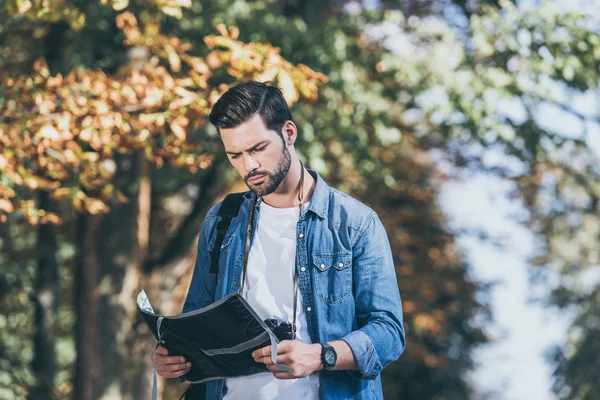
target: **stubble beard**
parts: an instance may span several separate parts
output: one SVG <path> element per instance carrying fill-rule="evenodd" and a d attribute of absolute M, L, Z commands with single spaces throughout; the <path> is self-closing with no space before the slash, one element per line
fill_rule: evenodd
<path fill-rule="evenodd" d="M 291 164 L 291 156 L 288 149 L 284 145 L 283 152 L 273 172 L 258 172 L 249 174 L 245 179 L 246 184 L 253 193 L 258 196 L 265 196 L 274 192 L 279 186 L 289 171 Z M 262 183 L 255 185 L 248 182 L 248 179 L 257 175 L 265 175 L 265 178 Z"/>

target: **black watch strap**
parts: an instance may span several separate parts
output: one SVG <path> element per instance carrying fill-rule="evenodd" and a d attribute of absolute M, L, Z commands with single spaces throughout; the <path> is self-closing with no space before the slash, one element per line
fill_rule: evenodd
<path fill-rule="evenodd" d="M 322 347 L 321 358 L 325 370 L 329 369 L 335 366 L 337 359 L 337 353 L 333 347 L 326 343 L 319 343 Z"/>

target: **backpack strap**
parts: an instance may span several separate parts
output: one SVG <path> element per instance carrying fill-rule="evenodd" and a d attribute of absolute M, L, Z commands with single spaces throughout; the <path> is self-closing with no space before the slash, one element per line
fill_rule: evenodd
<path fill-rule="evenodd" d="M 211 258 L 211 262 L 210 273 L 218 273 L 219 265 L 219 259 L 221 247 L 225 234 L 230 224 L 231 220 L 237 216 L 245 195 L 248 192 L 241 192 L 239 193 L 233 193 L 228 195 L 223 201 L 218 211 L 217 215 L 221 217 L 221 218 L 216 227 L 217 234 Z"/>

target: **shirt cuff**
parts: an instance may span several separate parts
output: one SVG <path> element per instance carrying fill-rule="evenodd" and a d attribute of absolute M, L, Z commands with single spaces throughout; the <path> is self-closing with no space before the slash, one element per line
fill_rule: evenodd
<path fill-rule="evenodd" d="M 360 379 L 366 379 L 371 380 L 376 379 L 383 368 L 375 348 L 369 336 L 365 333 L 359 330 L 356 330 L 343 337 L 342 340 L 346 342 L 352 350 L 356 363 L 358 367 L 358 371 L 348 371 L 351 376 Z"/>

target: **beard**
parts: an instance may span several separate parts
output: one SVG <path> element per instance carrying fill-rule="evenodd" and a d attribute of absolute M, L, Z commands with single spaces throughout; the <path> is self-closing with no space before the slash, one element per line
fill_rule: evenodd
<path fill-rule="evenodd" d="M 258 196 L 265 196 L 274 192 L 280 184 L 290 169 L 291 161 L 291 157 L 288 150 L 284 145 L 282 154 L 278 161 L 274 171 L 254 171 L 244 178 L 244 180 L 249 189 Z M 264 180 L 260 183 L 256 184 L 249 183 L 248 180 L 255 176 L 265 176 Z"/>

